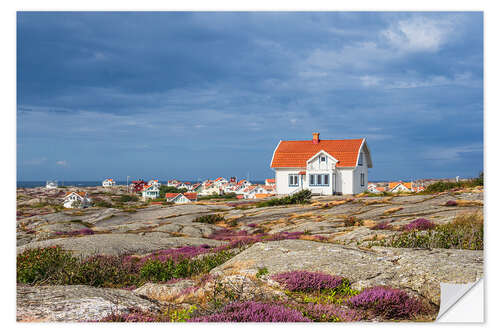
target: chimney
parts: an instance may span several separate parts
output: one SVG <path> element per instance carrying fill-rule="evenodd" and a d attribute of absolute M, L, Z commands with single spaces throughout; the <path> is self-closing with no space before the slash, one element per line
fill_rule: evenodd
<path fill-rule="evenodd" d="M 318 144 L 320 140 L 319 141 L 319 137 L 320 133 L 315 132 L 317 133 L 312 133 L 313 135 L 312 143 L 314 144 Z"/>

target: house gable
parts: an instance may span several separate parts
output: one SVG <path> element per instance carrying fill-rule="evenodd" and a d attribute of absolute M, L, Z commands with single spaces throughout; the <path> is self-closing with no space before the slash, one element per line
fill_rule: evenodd
<path fill-rule="evenodd" d="M 324 151 L 337 160 L 336 167 L 357 167 L 358 158 L 361 148 L 365 142 L 365 139 L 328 140 L 320 140 L 317 137 L 317 141 L 312 140 L 302 141 L 280 141 L 273 154 L 271 164 L 271 168 L 305 168 L 309 159 L 310 159 L 321 151 Z M 371 168 L 371 158 L 369 165 Z"/>

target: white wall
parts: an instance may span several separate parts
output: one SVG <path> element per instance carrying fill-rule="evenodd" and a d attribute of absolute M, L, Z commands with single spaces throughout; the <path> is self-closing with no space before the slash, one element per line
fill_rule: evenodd
<path fill-rule="evenodd" d="M 337 169 L 337 173 L 340 174 L 339 187 L 339 192 L 343 194 L 353 194 L 353 168 L 343 168 L 341 169 Z"/>
<path fill-rule="evenodd" d="M 299 174 L 299 187 L 295 186 L 289 187 L 289 183 L 288 178 L 289 174 L 298 174 L 300 170 L 298 169 L 288 168 L 286 168 L 281 169 L 276 169 L 275 180 L 276 178 L 276 188 L 277 194 L 288 194 L 296 190 L 298 189 L 296 188 L 301 188 L 301 182 L 300 184 L 301 178 Z"/>

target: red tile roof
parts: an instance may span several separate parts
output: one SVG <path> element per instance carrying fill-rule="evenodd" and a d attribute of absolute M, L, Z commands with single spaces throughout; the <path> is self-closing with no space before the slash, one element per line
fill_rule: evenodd
<path fill-rule="evenodd" d="M 355 167 L 357 162 L 358 155 L 363 139 L 347 139 L 345 140 L 321 140 L 316 144 L 311 141 L 313 140 L 299 141 L 281 141 L 275 151 L 271 164 L 271 168 L 288 167 L 305 167 L 309 159 L 321 150 L 323 150 L 338 160 L 337 167 Z"/>
<path fill-rule="evenodd" d="M 266 179 L 265 181 L 268 183 L 275 183 L 275 179 Z"/>
<path fill-rule="evenodd" d="M 165 198 L 174 198 L 180 194 L 181 193 L 166 193 L 165 196 Z"/>
<path fill-rule="evenodd" d="M 195 192 L 185 192 L 183 195 L 190 200 L 195 200 L 197 199 L 197 195 L 199 195 Z"/>
<path fill-rule="evenodd" d="M 74 193 L 82 197 L 84 197 L 88 194 L 85 192 L 78 192 L 72 191 L 74 192 L 66 192 L 66 195 L 64 196 L 68 196 L 73 193 Z"/>

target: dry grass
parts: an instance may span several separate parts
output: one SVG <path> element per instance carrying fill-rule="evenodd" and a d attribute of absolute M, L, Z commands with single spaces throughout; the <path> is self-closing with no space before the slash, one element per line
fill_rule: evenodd
<path fill-rule="evenodd" d="M 383 212 L 383 215 L 387 215 L 392 214 L 399 211 L 403 209 L 403 207 L 393 207 L 395 208 L 391 208 Z"/>
<path fill-rule="evenodd" d="M 391 197 L 379 200 L 374 199 L 372 200 L 366 200 L 363 202 L 365 206 L 366 205 L 383 204 L 390 204 L 391 202 Z"/>
<path fill-rule="evenodd" d="M 461 207 L 474 206 L 483 206 L 483 202 L 478 200 L 456 200 L 457 205 Z"/>
<path fill-rule="evenodd" d="M 302 218 L 311 217 L 314 215 L 312 212 L 308 212 L 304 213 L 301 213 L 303 214 L 297 213 L 293 213 L 288 217 L 291 219 L 298 219 Z"/>
<path fill-rule="evenodd" d="M 367 219 L 366 220 L 362 220 L 360 224 L 366 227 L 369 227 L 370 228 L 375 226 L 376 224 L 377 226 L 377 222 L 373 220 Z"/>

